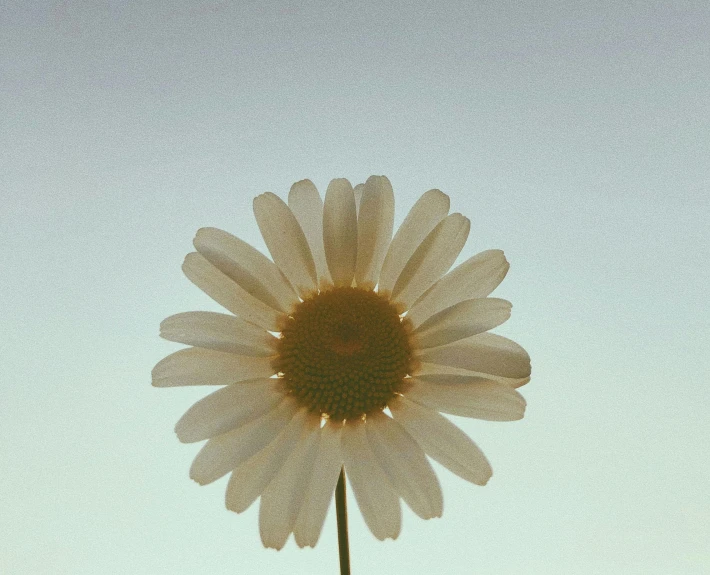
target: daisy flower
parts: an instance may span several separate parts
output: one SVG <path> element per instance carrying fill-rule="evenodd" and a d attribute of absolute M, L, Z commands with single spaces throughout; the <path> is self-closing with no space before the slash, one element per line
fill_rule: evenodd
<path fill-rule="evenodd" d="M 374 175 L 354 189 L 346 179 L 331 180 L 323 200 L 309 179 L 293 184 L 287 202 L 268 192 L 254 199 L 254 215 L 272 259 L 227 232 L 212 228 L 199 229 L 182 269 L 188 278 L 230 313 L 188 312 L 171 316 L 161 323 L 161 337 L 190 346 L 161 360 L 153 370 L 153 385 L 160 387 L 199 385 L 223 386 L 193 405 L 175 425 L 181 442 L 206 441 L 191 465 L 190 477 L 204 485 L 230 474 L 226 492 L 226 508 L 240 513 L 260 497 L 259 526 L 264 546 L 281 549 L 292 532 L 298 546 L 316 546 L 342 467 L 345 471 L 364 519 L 376 539 L 397 538 L 401 525 L 401 499 L 424 520 L 442 515 L 442 492 L 429 457 L 473 484 L 485 485 L 493 471 L 480 449 L 441 413 L 495 421 L 522 419 L 526 402 L 515 389 L 529 381 L 531 359 L 514 341 L 487 332 L 509 319 L 511 303 L 489 296 L 506 275 L 509 265 L 500 249 L 480 252 L 449 272 L 467 240 L 471 221 L 459 213 L 449 214 L 449 197 L 435 188 L 421 195 L 393 237 L 394 195 L 388 178 Z"/>

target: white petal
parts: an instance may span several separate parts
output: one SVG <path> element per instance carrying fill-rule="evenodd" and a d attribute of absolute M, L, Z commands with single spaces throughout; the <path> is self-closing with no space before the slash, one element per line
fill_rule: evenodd
<path fill-rule="evenodd" d="M 350 286 L 354 277 L 357 255 L 358 236 L 356 206 L 352 187 L 347 179 L 333 179 L 327 189 L 324 206 L 323 221 L 323 239 L 326 258 L 332 279 L 336 286 Z"/>
<path fill-rule="evenodd" d="M 315 264 L 305 235 L 296 218 L 285 202 L 273 193 L 264 193 L 254 199 L 253 206 L 255 217 L 264 240 L 275 263 L 290 282 L 300 296 L 304 297 L 312 293 L 317 287 L 317 274 Z"/>
<path fill-rule="evenodd" d="M 401 509 L 398 496 L 390 484 L 386 475 L 378 463 L 367 440 L 364 422 L 358 420 L 349 422 L 343 427 L 341 444 L 346 473 L 352 487 L 359 508 L 367 525 L 375 537 L 380 540 L 388 538 L 396 539 L 399 534 L 401 526 Z"/>
<path fill-rule="evenodd" d="M 297 409 L 297 403 L 287 396 L 276 408 L 255 420 L 221 435 L 209 439 L 197 455 L 190 469 L 190 477 L 202 485 L 213 482 L 232 470 L 268 445 L 289 423 Z"/>
<path fill-rule="evenodd" d="M 310 180 L 306 179 L 293 184 L 290 190 L 288 198 L 288 204 L 299 223 L 307 239 L 316 267 L 319 283 L 323 280 L 330 283 L 330 274 L 327 267 L 323 241 L 323 201 L 315 186 Z"/>
<path fill-rule="evenodd" d="M 275 345 L 278 340 L 268 332 L 260 327 L 249 323 L 237 317 L 213 312 L 186 312 L 167 317 L 160 325 L 160 336 L 167 340 L 194 346 L 241 355 L 256 356 L 273 356 L 275 352 Z"/>
<path fill-rule="evenodd" d="M 252 421 L 270 411 L 283 400 L 283 392 L 277 379 L 262 378 L 221 388 L 197 402 L 183 415 L 176 425 L 175 431 L 180 441 L 186 443 L 201 441 L 224 433 Z"/>
<path fill-rule="evenodd" d="M 415 327 L 432 315 L 455 304 L 468 299 L 487 297 L 500 283 L 508 272 L 509 264 L 501 250 L 487 250 L 472 257 L 452 270 L 437 282 L 414 303 L 407 316 Z"/>
<path fill-rule="evenodd" d="M 395 490 L 416 514 L 425 519 L 441 516 L 443 509 L 443 498 L 438 480 L 423 450 L 402 426 L 383 413 L 367 417 L 366 426 L 368 440 L 374 454 L 381 467 L 385 472 Z"/>
<path fill-rule="evenodd" d="M 258 325 L 269 331 L 278 331 L 282 314 L 251 295 L 215 267 L 201 254 L 194 252 L 187 255 L 183 264 L 182 268 L 187 278 L 214 300 L 229 311 L 245 320 Z"/>
<path fill-rule="evenodd" d="M 458 256 L 466 241 L 470 227 L 470 221 L 460 214 L 456 213 L 448 216 L 439 223 L 429 234 L 416 249 L 399 276 L 392 290 L 391 298 L 395 301 L 402 303 L 408 309 L 416 300 L 423 293 L 446 273 Z"/>
<path fill-rule="evenodd" d="M 245 380 L 261 377 L 269 377 L 275 373 L 272 363 L 273 357 L 255 357 L 238 355 L 199 348 L 188 348 L 176 352 L 166 357 L 155 366 L 152 372 L 152 385 L 158 387 L 186 386 L 199 385 L 226 385 Z"/>
<path fill-rule="evenodd" d="M 321 436 L 317 455 L 309 486 L 303 501 L 294 529 L 294 537 L 299 547 L 309 546 L 314 547 L 318 541 L 333 495 L 343 463 L 343 459 L 340 446 L 342 426 L 328 422 L 321 430 Z"/>
<path fill-rule="evenodd" d="M 246 510 L 263 492 L 278 472 L 299 441 L 305 423 L 308 418 L 307 409 L 303 408 L 296 413 L 291 421 L 275 439 L 266 447 L 249 459 L 238 466 L 231 474 L 226 493 L 226 507 L 231 510 L 240 513 Z"/>
<path fill-rule="evenodd" d="M 423 362 L 465 369 L 471 371 L 514 379 L 523 379 L 529 377 L 531 372 L 530 357 L 524 349 L 514 342 L 497 334 L 483 333 L 454 343 L 435 348 L 425 349 L 417 354 L 418 359 Z"/>
<path fill-rule="evenodd" d="M 252 246 L 227 232 L 214 228 L 201 228 L 197 233 L 193 241 L 196 249 L 211 263 L 247 292 L 270 307 L 288 314 L 292 307 L 299 299 L 276 265 Z"/>
<path fill-rule="evenodd" d="M 379 280 L 378 292 L 391 292 L 401 272 L 416 249 L 423 240 L 448 213 L 450 202 L 449 197 L 439 190 L 433 189 L 423 194 L 411 209 L 396 233 L 390 245 L 384 260 Z"/>
<path fill-rule="evenodd" d="M 408 400 L 404 397 L 399 397 L 394 401 L 390 403 L 389 407 L 396 421 L 400 423 L 412 436 L 430 457 L 437 461 L 462 478 L 475 484 L 485 485 L 492 474 L 492 470 L 488 461 L 476 444 L 463 432 L 440 414 Z"/>
<path fill-rule="evenodd" d="M 320 417 L 311 415 L 309 419 L 310 423 L 304 429 L 295 448 L 275 477 L 268 485 L 262 495 L 259 513 L 259 524 L 262 543 L 267 548 L 281 549 L 293 530 L 309 484 L 318 452 L 320 436 Z"/>
<path fill-rule="evenodd" d="M 358 231 L 357 261 L 355 279 L 357 286 L 366 289 L 373 289 L 377 283 L 383 261 L 391 240 L 394 216 L 394 196 L 391 184 L 385 176 L 371 176 L 367 181 L 364 188 L 357 221 Z"/>
<path fill-rule="evenodd" d="M 453 383 L 433 383 L 436 379 L 427 381 L 423 379 L 414 378 L 410 380 L 411 386 L 406 392 L 407 398 L 435 410 L 455 415 L 493 421 L 511 421 L 521 419 L 524 415 L 526 403 L 524 398 L 512 387 L 501 382 L 472 377 L 465 382 Z M 448 376 L 455 378 L 460 376 Z"/>
<path fill-rule="evenodd" d="M 463 301 L 437 313 L 429 318 L 414 331 L 417 342 L 417 347 L 422 348 L 436 347 L 457 341 L 489 330 L 503 323 L 510 317 L 511 305 L 508 301 L 495 298 L 482 298 Z"/>

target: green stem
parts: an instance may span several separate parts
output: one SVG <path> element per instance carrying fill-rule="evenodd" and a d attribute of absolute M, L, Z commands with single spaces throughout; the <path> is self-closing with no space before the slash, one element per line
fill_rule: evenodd
<path fill-rule="evenodd" d="M 350 569 L 349 548 L 347 522 L 347 511 L 344 467 L 341 470 L 335 492 L 339 550 L 340 566 L 340 571 L 341 575 L 350 575 Z"/>

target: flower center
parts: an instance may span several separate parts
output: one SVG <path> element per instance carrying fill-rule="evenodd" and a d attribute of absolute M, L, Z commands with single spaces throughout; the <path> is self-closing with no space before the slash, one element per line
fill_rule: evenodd
<path fill-rule="evenodd" d="M 386 299 L 371 291 L 347 287 L 335 287 L 319 293 L 298 304 L 284 326 L 278 346 L 278 354 L 275 366 L 290 393 L 303 405 L 334 420 L 353 419 L 385 408 L 388 402 L 403 385 L 403 378 L 412 371 L 413 359 L 409 337 L 410 321 L 400 318 L 395 307 Z"/>

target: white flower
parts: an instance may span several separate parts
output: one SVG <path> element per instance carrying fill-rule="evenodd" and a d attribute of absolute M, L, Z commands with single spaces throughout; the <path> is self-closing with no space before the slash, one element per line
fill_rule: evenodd
<path fill-rule="evenodd" d="M 427 455 L 468 481 L 483 486 L 493 473 L 484 455 L 470 439 L 439 412 L 488 420 L 516 420 L 524 417 L 525 401 L 515 388 L 529 381 L 530 356 L 515 342 L 486 332 L 509 319 L 511 303 L 487 297 L 505 277 L 509 266 L 501 250 L 491 250 L 475 255 L 448 273 L 468 237 L 470 221 L 459 213 L 449 214 L 449 197 L 437 190 L 429 190 L 416 203 L 393 238 L 394 195 L 388 178 L 373 176 L 354 190 L 345 178 L 331 181 L 324 202 L 312 182 L 304 180 L 292 185 L 287 204 L 270 192 L 254 199 L 254 214 L 273 261 L 234 236 L 212 227 L 199 230 L 193 243 L 198 251 L 187 256 L 182 268 L 189 279 L 231 313 L 189 312 L 169 317 L 161 325 L 161 337 L 192 346 L 166 357 L 153 369 L 154 386 L 217 385 L 225 386 L 193 405 L 178 422 L 175 430 L 181 442 L 207 441 L 192 463 L 190 477 L 205 485 L 231 472 L 226 495 L 227 508 L 241 513 L 261 496 L 259 520 L 263 545 L 281 549 L 292 532 L 299 547 L 316 545 L 343 465 L 367 525 L 378 539 L 397 538 L 401 523 L 400 497 L 423 519 L 442 514 L 442 492 Z"/>

